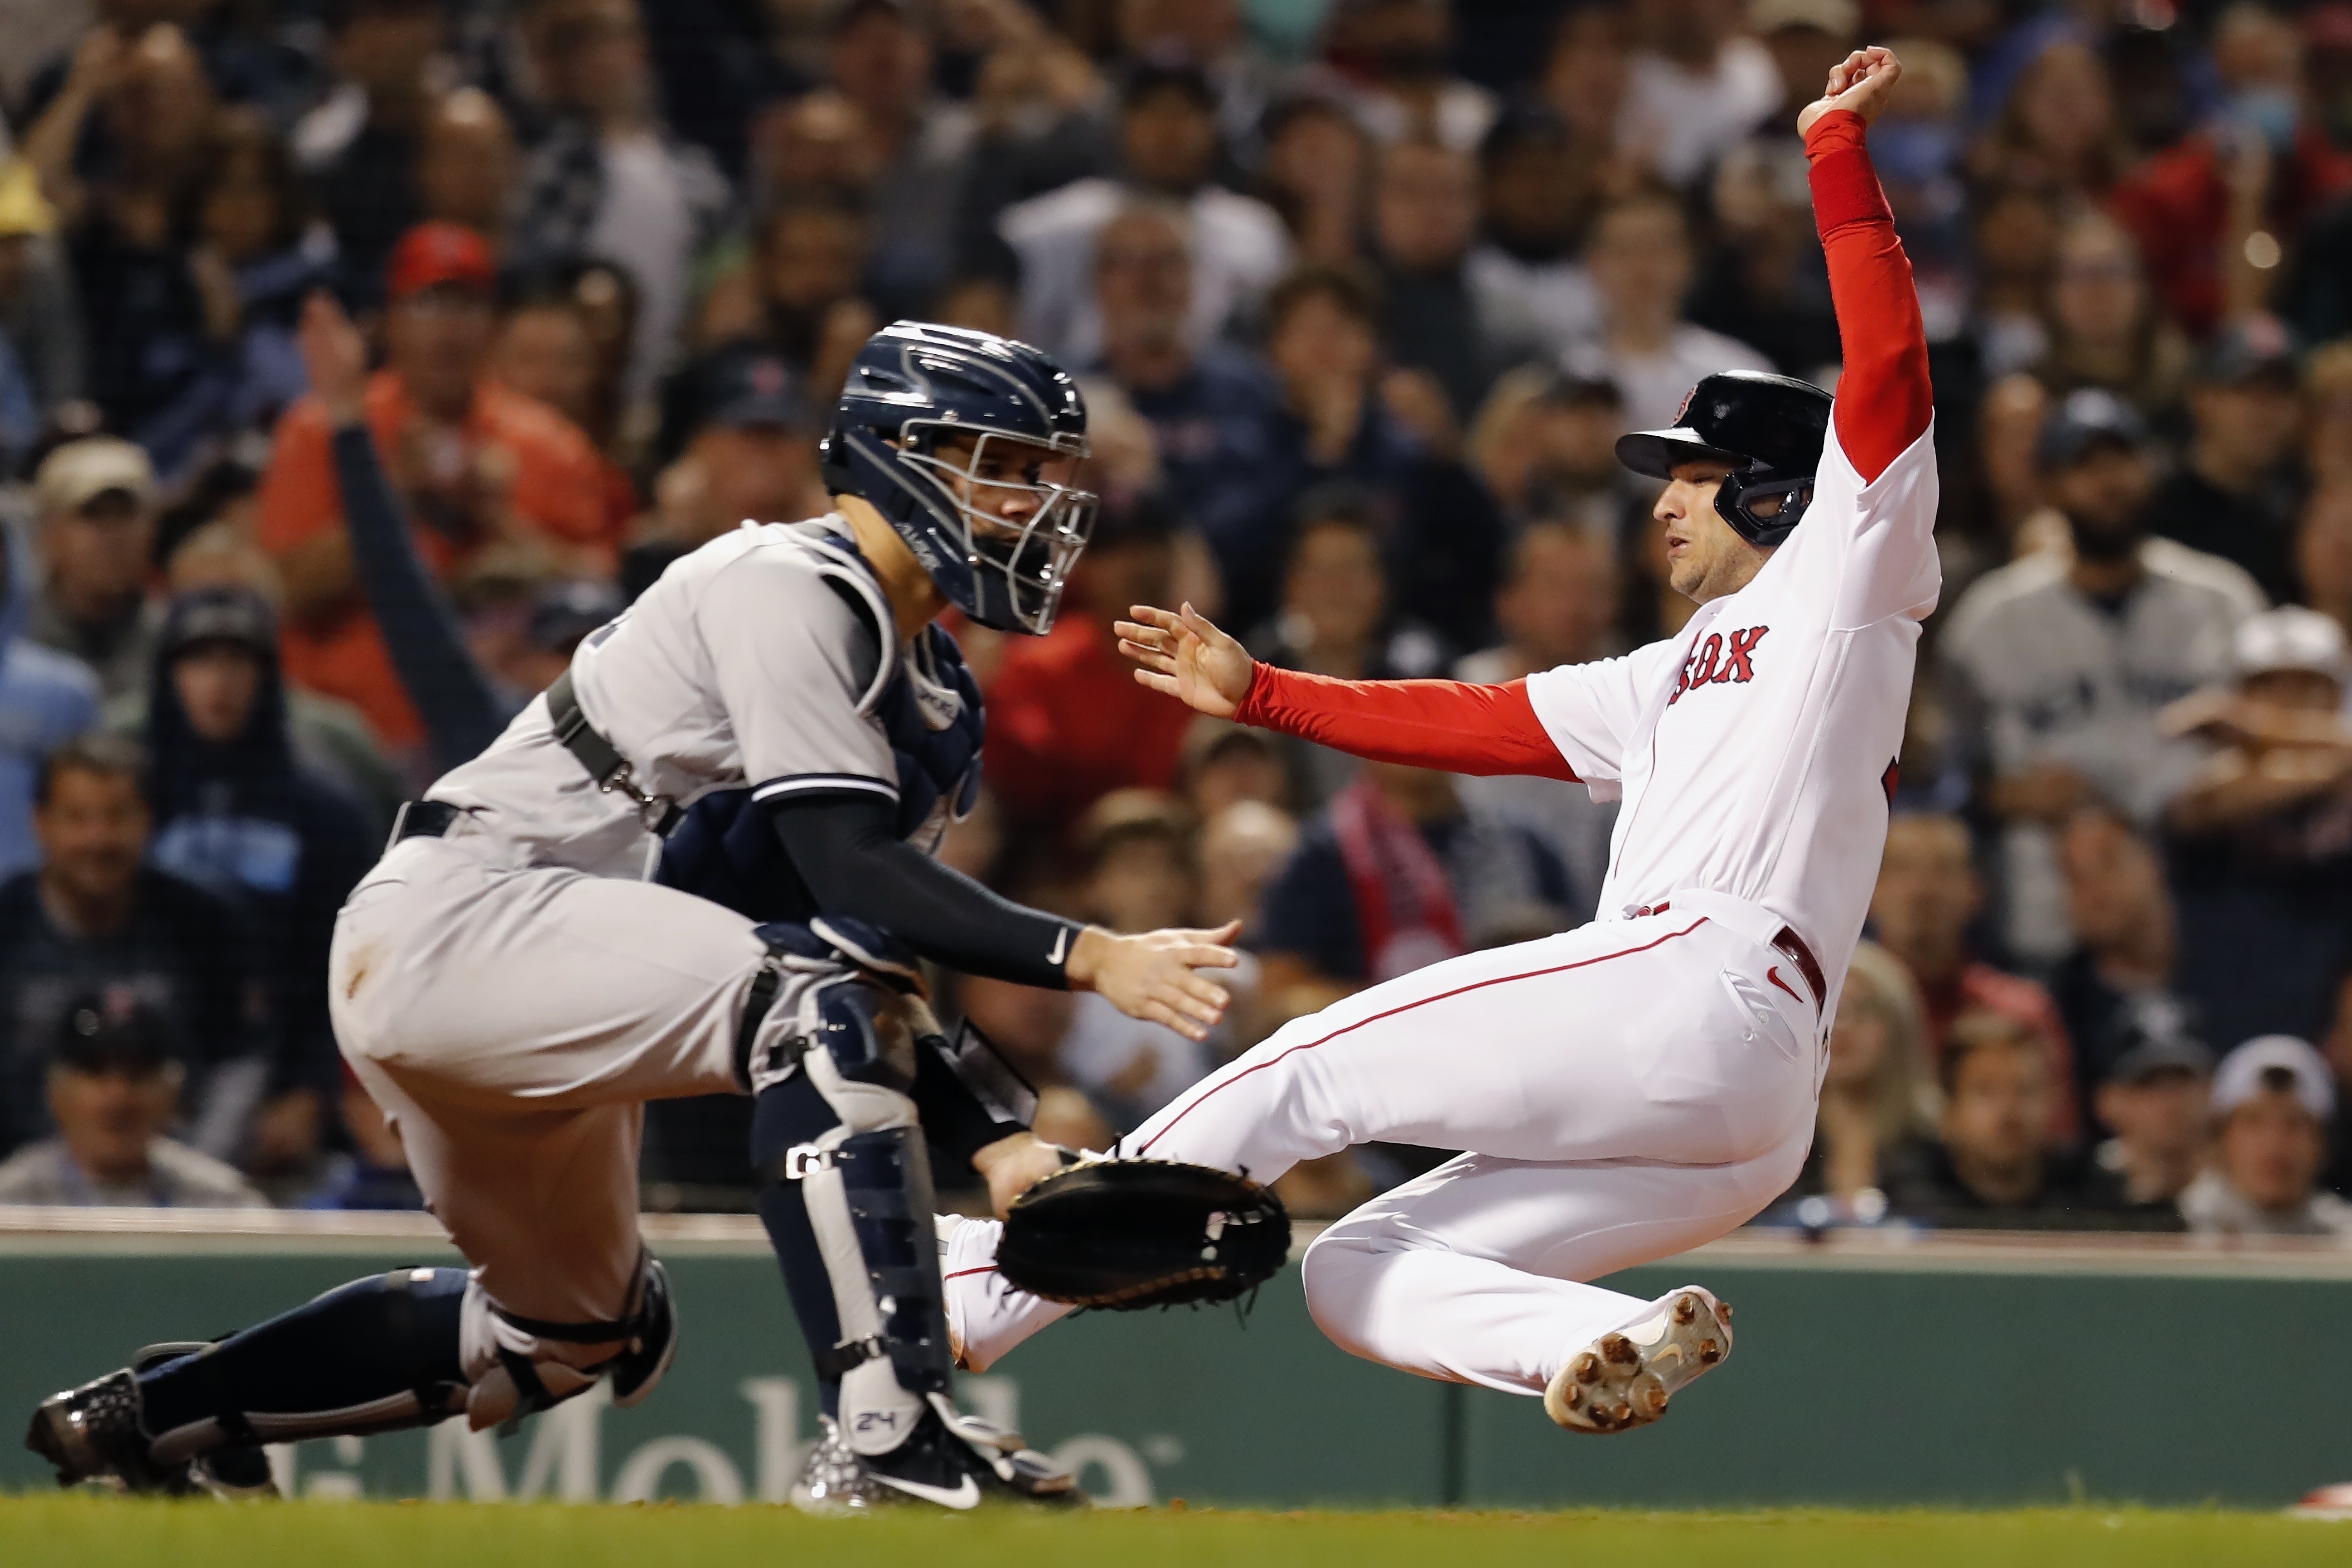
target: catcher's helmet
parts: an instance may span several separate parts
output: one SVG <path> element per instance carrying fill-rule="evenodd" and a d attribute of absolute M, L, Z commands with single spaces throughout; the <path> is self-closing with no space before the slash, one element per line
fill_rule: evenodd
<path fill-rule="evenodd" d="M 1051 626 L 1069 571 L 1091 531 L 1096 498 L 1072 482 L 1087 452 L 1087 413 L 1079 388 L 1066 371 L 1034 346 L 981 331 L 902 320 L 873 334 L 856 358 L 820 455 L 830 489 L 860 496 L 875 506 L 907 543 L 941 593 L 976 622 L 1000 629 L 1042 634 Z M 1000 507 L 1017 496 L 1034 500 L 1025 518 L 1007 519 Z M 941 447 L 961 437 L 976 438 L 969 457 L 942 454 Z"/>
<path fill-rule="evenodd" d="M 1717 489 L 1714 505 L 1734 531 L 1758 546 L 1776 546 L 1788 537 L 1810 504 L 1832 407 L 1831 396 L 1811 384 L 1783 376 L 1747 371 L 1728 371 L 1703 377 L 1687 395 L 1673 427 L 1622 436 L 1614 447 L 1620 461 L 1638 473 L 1671 479 L 1675 465 L 1707 459 L 1727 462 L 1734 469 Z M 1770 516 L 1757 514 L 1755 503 L 1777 497 L 1781 504 Z"/>

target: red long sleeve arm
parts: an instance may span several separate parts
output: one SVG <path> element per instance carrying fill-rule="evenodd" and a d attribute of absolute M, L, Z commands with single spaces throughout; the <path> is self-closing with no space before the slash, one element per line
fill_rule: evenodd
<path fill-rule="evenodd" d="M 1255 668 L 1252 685 L 1235 715 L 1241 722 L 1286 733 L 1371 760 L 1474 775 L 1525 774 L 1577 782 L 1577 777 L 1538 719 L 1522 679 L 1499 687 L 1441 680 L 1349 681 L 1286 670 L 1260 662 Z"/>
<path fill-rule="evenodd" d="M 1839 445 L 1866 484 L 1874 480 L 1928 427 L 1933 404 L 1925 335 L 1913 274 L 1865 147 L 1865 123 L 1853 112 L 1841 110 L 1823 114 L 1805 137 L 1816 218 L 1825 252 L 1844 360 L 1833 413 Z"/>

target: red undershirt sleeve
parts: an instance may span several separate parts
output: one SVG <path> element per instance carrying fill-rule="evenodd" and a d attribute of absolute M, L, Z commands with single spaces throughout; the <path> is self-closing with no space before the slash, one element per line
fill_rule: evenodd
<path fill-rule="evenodd" d="M 1839 445 L 1866 485 L 1873 481 L 1927 429 L 1933 409 L 1927 345 L 1912 270 L 1895 231 L 1893 216 L 1867 153 L 1864 121 L 1848 110 L 1823 114 L 1805 137 L 1815 213 L 1826 256 L 1844 362 L 1832 414 Z"/>
<path fill-rule="evenodd" d="M 1255 666 L 1252 684 L 1235 716 L 1243 723 L 1280 731 L 1370 760 L 1473 775 L 1535 775 L 1578 783 L 1576 775 L 1538 719 L 1522 679 L 1501 686 L 1440 680 L 1348 681 L 1278 668 L 1261 662 Z"/>

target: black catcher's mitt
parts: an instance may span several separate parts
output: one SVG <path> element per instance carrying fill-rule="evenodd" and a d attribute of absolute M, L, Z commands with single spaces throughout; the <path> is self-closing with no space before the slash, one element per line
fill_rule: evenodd
<path fill-rule="evenodd" d="M 1040 1181 L 1011 1205 L 997 1252 L 997 1268 L 1010 1284 L 1051 1300 L 1090 1308 L 1121 1310 L 1230 1301 L 1249 1293 L 1282 1268 L 1291 1235 L 1286 1209 L 1270 1189 L 1219 1169 L 1175 1162 L 1117 1159 L 1083 1163 Z"/>

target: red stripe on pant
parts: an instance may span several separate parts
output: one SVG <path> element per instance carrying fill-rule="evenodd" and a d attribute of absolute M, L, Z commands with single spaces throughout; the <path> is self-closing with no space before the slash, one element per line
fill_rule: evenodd
<path fill-rule="evenodd" d="M 1298 1052 L 1313 1049 L 1361 1027 L 1425 1005 L 1492 986 L 1567 972 L 1650 951 L 1665 942 L 1690 933 L 1707 921 L 1704 915 L 1690 925 L 1637 947 L 1592 958 L 1515 974 L 1494 977 L 1412 1001 L 1336 1029 L 1325 1037 L 1287 1048 L 1280 1054 L 1219 1082 L 1189 1105 L 1137 1151 L 1138 1157 L 1145 1154 L 1181 1121 L 1219 1091 Z"/>

